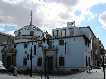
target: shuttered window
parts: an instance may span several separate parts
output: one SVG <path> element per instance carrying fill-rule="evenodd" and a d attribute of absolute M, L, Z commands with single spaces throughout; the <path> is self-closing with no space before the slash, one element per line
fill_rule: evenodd
<path fill-rule="evenodd" d="M 64 66 L 64 57 L 59 57 L 59 66 Z"/>
<path fill-rule="evenodd" d="M 40 57 L 39 59 L 38 57 L 37 66 L 41 66 L 42 64 L 42 58 Z"/>
<path fill-rule="evenodd" d="M 34 45 L 34 55 L 36 55 L 36 45 Z"/>
<path fill-rule="evenodd" d="M 62 40 L 59 40 L 59 45 L 64 45 L 64 40 L 60 39 Z"/>

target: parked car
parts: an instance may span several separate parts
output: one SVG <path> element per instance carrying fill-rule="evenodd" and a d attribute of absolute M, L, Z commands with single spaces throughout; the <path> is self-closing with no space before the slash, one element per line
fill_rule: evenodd
<path fill-rule="evenodd" d="M 104 64 L 105 69 L 106 68 L 106 64 Z"/>
<path fill-rule="evenodd" d="M 4 67 L 2 61 L 0 61 L 0 72 L 6 72 L 6 68 Z"/>
<path fill-rule="evenodd" d="M 91 66 L 93 70 L 94 69 L 101 69 L 101 67 L 97 66 Z"/>

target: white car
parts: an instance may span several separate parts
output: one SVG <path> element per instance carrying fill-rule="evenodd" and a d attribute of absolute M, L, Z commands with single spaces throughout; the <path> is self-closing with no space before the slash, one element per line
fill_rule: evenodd
<path fill-rule="evenodd" d="M 6 71 L 6 69 L 3 65 L 2 61 L 0 61 L 0 72 L 2 72 Z"/>

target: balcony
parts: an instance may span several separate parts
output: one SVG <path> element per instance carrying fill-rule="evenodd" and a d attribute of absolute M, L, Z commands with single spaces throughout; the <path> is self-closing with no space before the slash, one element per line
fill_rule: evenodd
<path fill-rule="evenodd" d="M 35 36 L 25 35 L 21 35 L 23 36 L 17 36 L 16 35 L 15 40 L 22 39 L 30 39 L 37 40 L 37 37 Z"/>
<path fill-rule="evenodd" d="M 9 48 L 8 51 L 8 53 L 16 53 L 16 48 Z"/>

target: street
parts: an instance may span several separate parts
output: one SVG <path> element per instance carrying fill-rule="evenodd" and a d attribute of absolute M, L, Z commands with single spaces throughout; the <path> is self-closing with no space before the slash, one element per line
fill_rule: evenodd
<path fill-rule="evenodd" d="M 62 76 L 49 76 L 49 79 L 104 79 L 103 76 L 103 71 L 100 69 L 93 69 L 91 72 L 91 73 L 84 72 L 72 75 Z M 30 76 L 26 76 L 22 75 L 14 76 L 7 74 L 0 74 L 0 79 L 41 79 L 41 78 L 42 77 L 33 75 L 33 77 L 31 78 Z M 44 79 L 45 79 L 43 75 L 42 79 Z"/>

